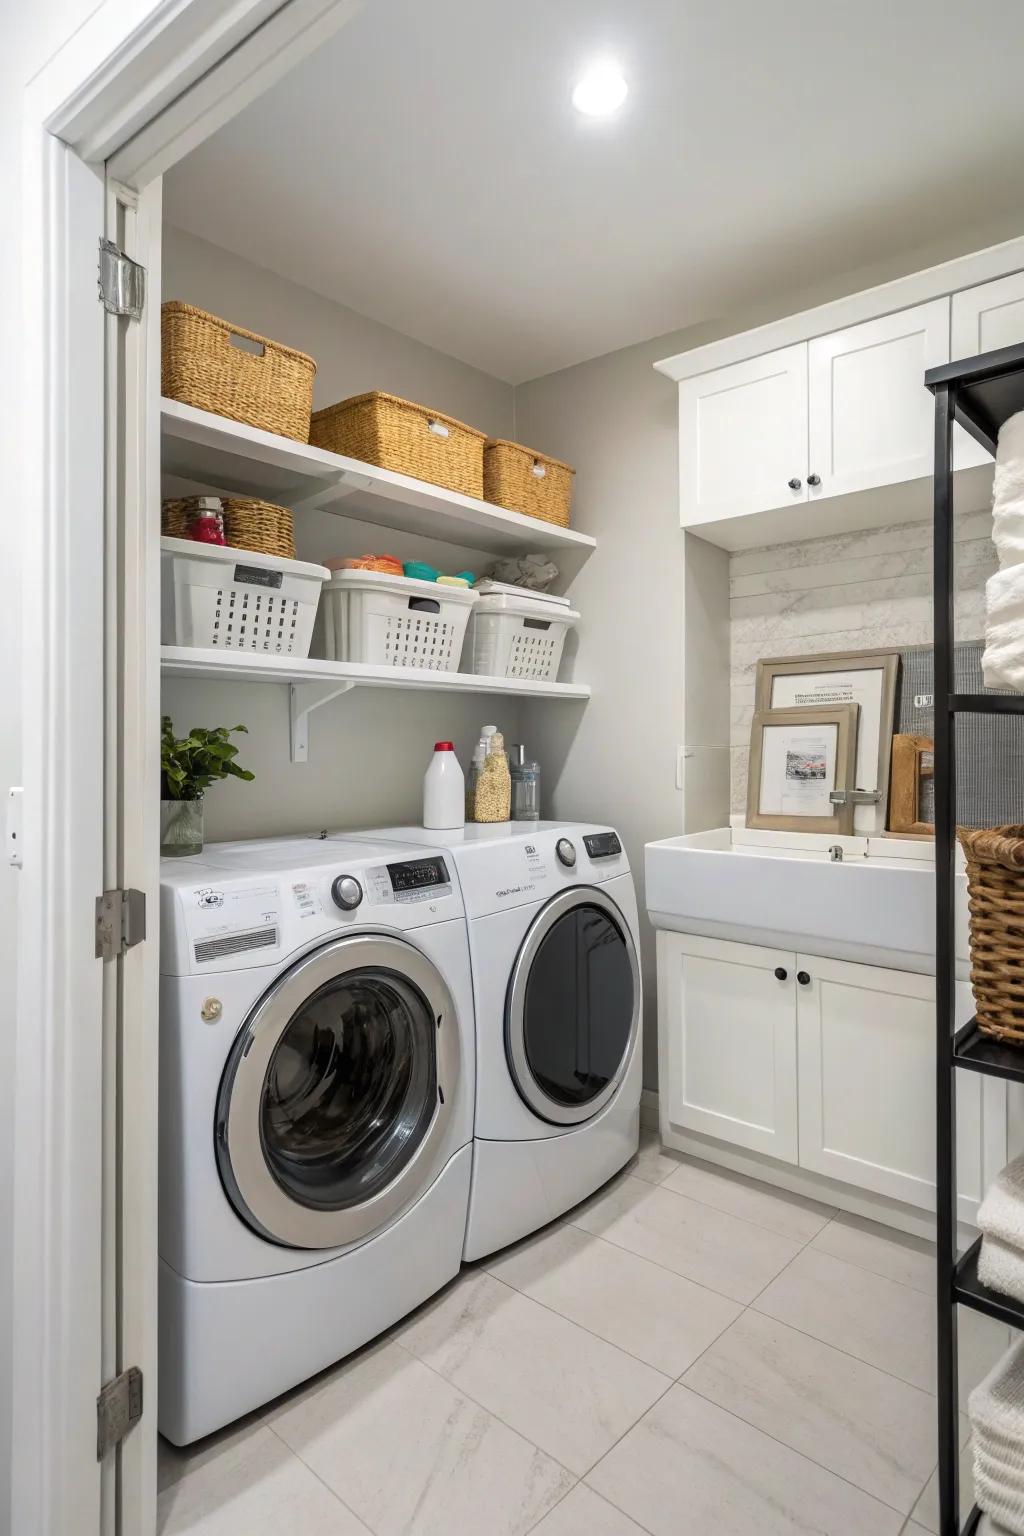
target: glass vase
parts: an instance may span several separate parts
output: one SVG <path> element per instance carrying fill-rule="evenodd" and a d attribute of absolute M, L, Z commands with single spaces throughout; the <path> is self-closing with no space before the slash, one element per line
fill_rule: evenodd
<path fill-rule="evenodd" d="M 161 799 L 161 813 L 160 852 L 163 857 L 178 857 L 202 853 L 204 832 L 203 799 Z"/>

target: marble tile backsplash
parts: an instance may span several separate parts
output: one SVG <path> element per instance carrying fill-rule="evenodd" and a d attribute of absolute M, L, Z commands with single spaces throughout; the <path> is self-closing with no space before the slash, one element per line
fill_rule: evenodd
<path fill-rule="evenodd" d="M 932 636 L 931 573 L 931 522 L 924 521 L 739 552 L 730 558 L 730 608 L 731 802 L 733 811 L 745 811 L 750 727 L 753 713 L 755 668 L 758 659 L 890 646 L 899 648 L 930 643 Z M 980 639 L 984 632 L 984 584 L 997 567 L 989 510 L 960 515 L 956 521 L 957 639 Z"/>

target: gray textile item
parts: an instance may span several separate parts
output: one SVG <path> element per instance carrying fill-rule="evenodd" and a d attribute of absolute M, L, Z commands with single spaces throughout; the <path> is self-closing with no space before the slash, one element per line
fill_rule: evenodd
<path fill-rule="evenodd" d="M 956 718 L 957 820 L 961 825 L 976 827 L 1024 824 L 1024 716 L 963 715 Z M 901 650 L 895 731 L 902 734 L 934 736 L 934 654 L 931 646 Z M 1004 692 L 984 688 L 982 669 L 983 641 L 961 642 L 954 647 L 954 676 L 957 693 Z M 926 780 L 922 790 L 922 820 L 935 820 L 931 780 Z"/>

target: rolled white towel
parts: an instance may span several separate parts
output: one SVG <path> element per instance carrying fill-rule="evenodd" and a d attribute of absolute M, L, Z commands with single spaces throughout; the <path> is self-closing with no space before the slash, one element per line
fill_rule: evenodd
<path fill-rule="evenodd" d="M 1001 570 L 1024 561 L 1024 412 L 1018 412 L 1004 423 L 998 438 L 993 487 L 993 536 Z"/>
<path fill-rule="evenodd" d="M 968 1411 L 972 1427 L 982 1439 L 987 1433 L 1010 1443 L 1024 1439 L 1024 1339 L 1020 1339 L 999 1360 L 978 1386 L 971 1392 L 968 1403 Z"/>
<path fill-rule="evenodd" d="M 1007 1441 L 988 1436 L 979 1431 L 974 1439 L 973 1450 L 976 1463 L 980 1463 L 995 1480 L 1002 1480 L 1007 1487 L 1024 1493 L 1024 1448 L 1012 1445 Z"/>
<path fill-rule="evenodd" d="M 999 558 L 1000 570 L 986 582 L 986 646 L 983 658 L 983 673 L 986 686 L 1024 691 L 1024 412 L 1019 412 L 1004 423 L 998 439 L 993 492 L 993 538 Z"/>
<path fill-rule="evenodd" d="M 977 1225 L 985 1236 L 995 1237 L 1005 1244 L 1019 1248 L 1024 1259 L 1024 1155 L 1007 1164 L 989 1187 L 978 1210 Z"/>
<path fill-rule="evenodd" d="M 974 1488 L 976 1503 L 992 1518 L 997 1530 L 1008 1532 L 1012 1536 L 1024 1536 L 1024 1486 L 1017 1488 L 1007 1485 L 1000 1476 L 992 1476 L 976 1454 L 974 1469 Z"/>

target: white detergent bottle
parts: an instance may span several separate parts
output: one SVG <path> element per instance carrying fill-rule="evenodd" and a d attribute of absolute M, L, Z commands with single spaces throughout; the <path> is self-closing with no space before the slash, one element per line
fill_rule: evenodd
<path fill-rule="evenodd" d="M 433 830 L 453 830 L 463 827 L 465 818 L 465 778 L 451 741 L 441 741 L 436 743 L 424 780 L 423 828 Z"/>

